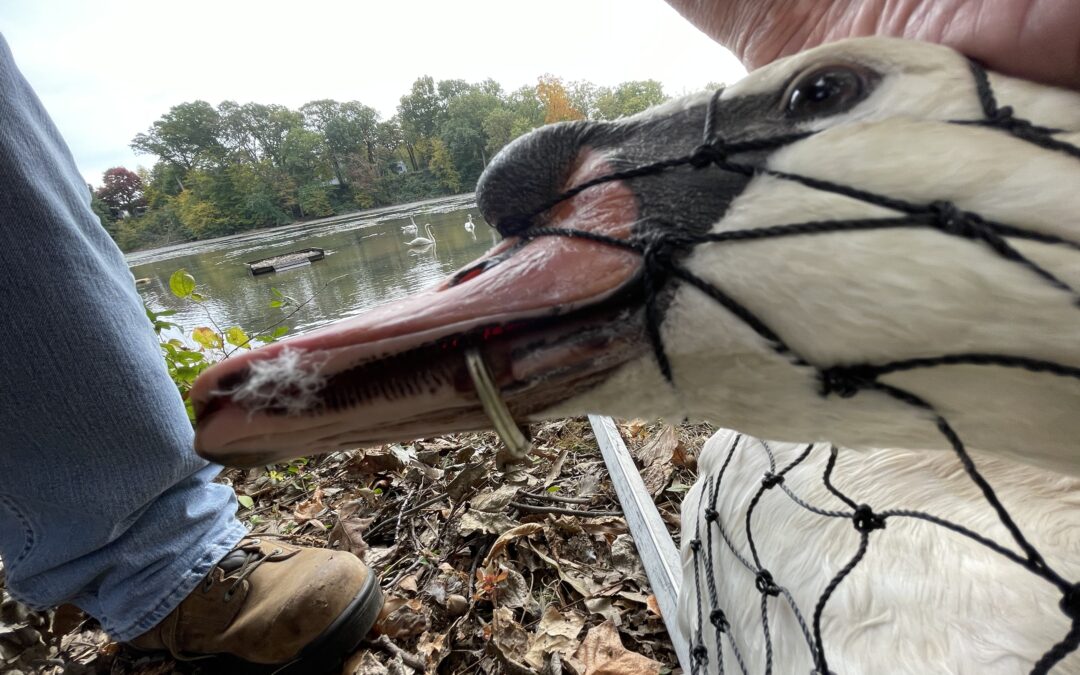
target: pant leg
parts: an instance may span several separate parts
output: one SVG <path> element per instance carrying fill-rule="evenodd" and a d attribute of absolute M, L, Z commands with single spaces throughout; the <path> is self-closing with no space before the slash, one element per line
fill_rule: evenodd
<path fill-rule="evenodd" d="M 177 391 L 166 372 L 160 350 L 123 257 L 89 208 L 89 193 L 63 140 L 14 64 L 6 44 L 0 36 L 0 366 L 0 550 L 11 595 L 36 608 L 71 601 L 98 619 L 116 639 L 129 639 L 153 627 L 181 601 L 245 532 L 235 517 L 236 504 L 231 488 L 210 482 L 221 468 L 199 459 L 192 450 L 192 431 Z"/>

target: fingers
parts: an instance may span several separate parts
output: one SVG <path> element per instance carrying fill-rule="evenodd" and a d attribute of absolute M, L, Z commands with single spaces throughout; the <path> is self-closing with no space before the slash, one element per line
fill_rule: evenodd
<path fill-rule="evenodd" d="M 1071 0 L 868 0 L 858 3 L 842 0 L 666 0 L 696 26 L 736 54 L 750 69 L 823 43 L 856 36 L 883 35 L 942 43 L 977 59 L 998 72 L 1058 86 L 1080 89 L 1080 2 Z"/>

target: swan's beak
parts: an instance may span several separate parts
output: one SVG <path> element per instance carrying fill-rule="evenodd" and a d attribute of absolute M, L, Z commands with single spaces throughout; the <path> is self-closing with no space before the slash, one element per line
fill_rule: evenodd
<path fill-rule="evenodd" d="M 602 243 L 545 237 L 524 243 L 512 236 L 450 279 L 420 294 L 309 334 L 227 359 L 202 375 L 191 392 L 198 419 L 195 449 L 206 458 L 228 465 L 262 465 L 309 453 L 490 427 L 466 368 L 465 349 L 478 348 L 514 418 L 522 421 L 595 384 L 626 360 L 640 355 L 645 342 L 634 307 L 635 280 L 639 267 L 638 256 Z M 614 183 L 589 191 L 556 210 L 559 225 L 627 238 L 638 211 L 634 196 L 626 186 Z M 570 186 L 609 170 L 603 157 L 585 149 L 566 184 Z"/>

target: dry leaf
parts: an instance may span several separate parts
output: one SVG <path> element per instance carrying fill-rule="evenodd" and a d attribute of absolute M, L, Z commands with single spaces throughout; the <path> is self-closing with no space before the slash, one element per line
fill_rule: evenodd
<path fill-rule="evenodd" d="M 321 487 L 316 487 L 312 497 L 300 503 L 295 509 L 293 513 L 294 520 L 299 523 L 305 523 L 318 517 L 326 508 L 322 501 L 323 497 L 323 491 Z"/>
<path fill-rule="evenodd" d="M 425 632 L 419 639 L 416 649 L 419 655 L 425 660 L 426 672 L 432 673 L 436 671 L 439 664 L 449 653 L 446 643 L 447 635 L 442 633 L 436 634 Z"/>
<path fill-rule="evenodd" d="M 493 644 L 504 657 L 516 662 L 522 660 L 528 649 L 528 636 L 519 623 L 515 620 L 513 611 L 509 608 L 499 607 L 493 613 L 491 625 L 491 639 Z"/>
<path fill-rule="evenodd" d="M 640 462 L 643 467 L 647 467 L 657 464 L 669 464 L 679 443 L 677 432 L 673 426 L 665 424 L 662 429 L 645 444 L 633 453 L 635 458 Z"/>
<path fill-rule="evenodd" d="M 390 596 L 385 601 L 376 624 L 372 629 L 373 635 L 385 635 L 392 639 L 410 637 L 424 632 L 429 626 L 429 620 L 419 599 L 407 599 L 396 596 Z"/>
<path fill-rule="evenodd" d="M 342 671 L 343 675 L 388 675 L 388 670 L 374 655 L 370 649 L 361 649 L 351 655 L 343 666 Z"/>
<path fill-rule="evenodd" d="M 650 594 L 647 599 L 646 603 L 649 611 L 657 616 L 662 618 L 662 613 L 655 595 Z"/>
<path fill-rule="evenodd" d="M 418 592 L 418 580 L 416 574 L 412 574 L 405 577 L 400 580 L 397 587 L 402 590 L 414 593 Z"/>
<path fill-rule="evenodd" d="M 539 523 L 528 523 L 513 528 L 502 533 L 494 543 L 491 549 L 483 562 L 483 566 L 488 566 L 495 557 L 502 553 L 508 544 L 516 538 L 528 536 L 543 530 L 543 524 Z"/>
<path fill-rule="evenodd" d="M 446 488 L 447 494 L 452 501 L 457 502 L 464 498 L 475 486 L 486 478 L 488 469 L 482 462 L 468 465 L 459 472 Z"/>
<path fill-rule="evenodd" d="M 347 503 L 339 509 L 338 520 L 329 536 L 328 543 L 331 547 L 335 547 L 352 553 L 362 559 L 368 547 L 362 535 L 374 521 L 374 516 L 362 517 L 356 514 L 367 505 L 361 498 Z"/>
<path fill-rule="evenodd" d="M 623 646 L 615 626 L 610 620 L 591 628 L 575 655 L 585 666 L 585 675 L 659 675 L 662 668 L 662 664 L 644 656 L 628 650 Z"/>
<path fill-rule="evenodd" d="M 527 664 L 537 669 L 543 668 L 549 654 L 557 652 L 565 656 L 572 656 L 580 644 L 577 638 L 585 624 L 585 617 L 579 613 L 571 611 L 565 613 L 561 612 L 553 605 L 549 605 L 543 615 L 536 633 L 531 637 L 528 651 L 524 658 Z"/>
<path fill-rule="evenodd" d="M 505 513 L 510 502 L 518 492 L 519 487 L 511 485 L 504 485 L 493 491 L 489 489 L 471 501 L 469 510 L 463 514 L 458 522 L 459 533 L 464 536 L 476 531 L 494 534 L 501 534 L 519 525 Z"/>

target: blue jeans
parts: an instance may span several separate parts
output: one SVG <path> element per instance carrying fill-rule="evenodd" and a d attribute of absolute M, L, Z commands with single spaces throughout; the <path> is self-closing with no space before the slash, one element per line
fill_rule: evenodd
<path fill-rule="evenodd" d="M 192 449 L 192 431 L 123 257 L 90 209 L 90 195 L 69 151 L 34 93 L 16 68 L 6 42 L 0 37 L 0 412 L 0 549 L 10 594 L 36 609 L 71 602 L 98 619 L 113 637 L 124 641 L 149 630 L 175 608 L 246 531 L 235 517 L 236 503 L 231 488 L 211 482 L 221 468 L 199 459 Z"/>

